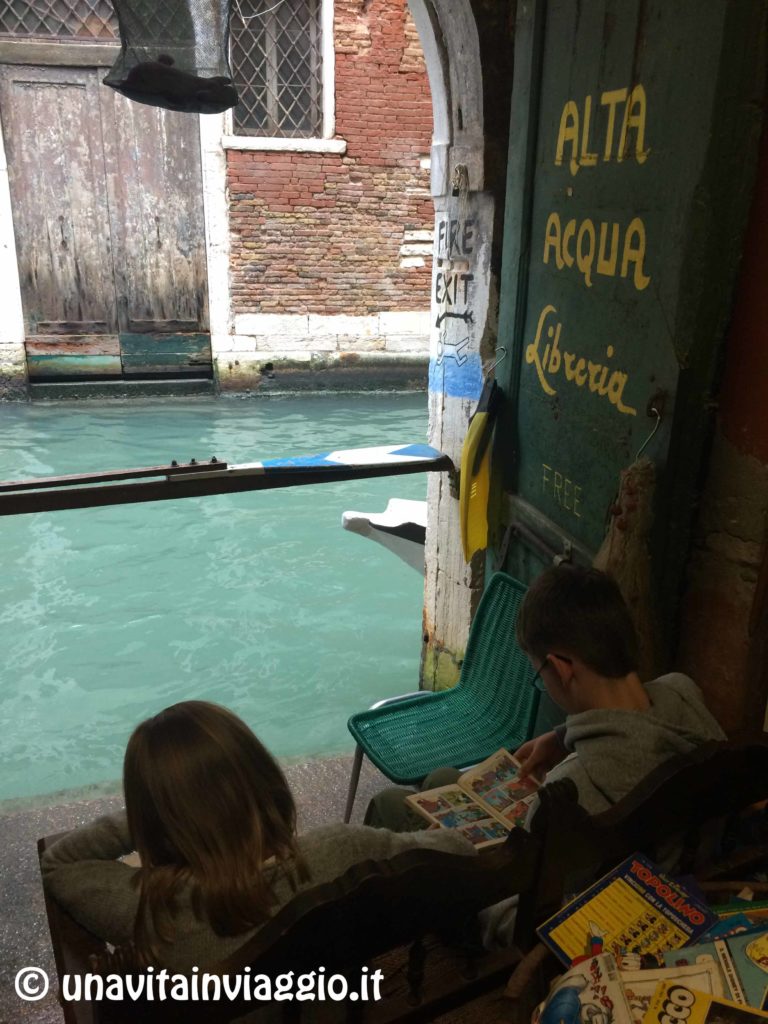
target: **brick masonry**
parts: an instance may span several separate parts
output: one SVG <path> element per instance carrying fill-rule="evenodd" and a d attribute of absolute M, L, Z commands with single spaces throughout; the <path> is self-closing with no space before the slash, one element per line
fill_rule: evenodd
<path fill-rule="evenodd" d="M 350 366 L 349 354 L 357 355 L 358 379 L 361 360 L 376 377 L 376 367 L 405 365 L 404 378 L 426 386 L 434 207 L 429 188 L 429 156 L 432 132 L 432 107 L 422 50 L 404 0 L 335 0 L 336 101 L 336 135 L 347 142 L 346 154 L 245 150 L 227 150 L 230 240 L 230 284 L 234 334 L 216 344 L 220 386 L 240 389 L 258 385 L 264 361 L 306 366 Z"/>

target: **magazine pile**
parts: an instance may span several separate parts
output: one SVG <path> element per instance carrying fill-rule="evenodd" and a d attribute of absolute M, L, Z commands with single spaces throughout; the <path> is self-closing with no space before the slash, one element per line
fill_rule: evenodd
<path fill-rule="evenodd" d="M 554 982 L 547 999 L 535 1011 L 532 1024 L 753 1024 L 768 1020 L 768 905 L 744 903 L 734 908 L 709 908 L 683 885 L 665 875 L 645 857 L 637 853 L 579 895 L 538 929 L 541 939 L 570 969 Z"/>

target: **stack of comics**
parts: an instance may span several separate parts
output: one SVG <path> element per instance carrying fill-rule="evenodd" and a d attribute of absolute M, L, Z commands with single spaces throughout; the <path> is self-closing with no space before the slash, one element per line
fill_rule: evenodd
<path fill-rule="evenodd" d="M 753 1024 L 768 1020 L 768 916 L 765 912 L 722 908 L 720 914 L 707 907 L 690 889 L 668 877 L 642 855 L 634 855 L 565 906 L 538 930 L 543 941 L 570 969 L 554 983 L 547 998 L 534 1013 L 533 1024 Z"/>

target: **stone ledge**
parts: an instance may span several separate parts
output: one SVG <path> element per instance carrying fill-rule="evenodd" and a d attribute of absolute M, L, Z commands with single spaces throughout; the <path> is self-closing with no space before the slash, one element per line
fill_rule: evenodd
<path fill-rule="evenodd" d="M 339 391 L 412 390 L 426 390 L 428 373 L 428 357 L 423 353 L 351 352 L 278 352 L 270 350 L 250 354 L 244 358 L 233 359 L 225 357 L 216 359 L 217 381 L 222 393 L 233 392 L 284 393 L 319 390 Z M 268 363 L 272 368 L 266 373 L 262 371 Z"/>

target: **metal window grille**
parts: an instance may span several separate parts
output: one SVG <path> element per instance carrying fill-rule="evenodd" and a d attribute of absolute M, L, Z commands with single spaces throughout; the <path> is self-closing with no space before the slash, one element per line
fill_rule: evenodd
<path fill-rule="evenodd" d="M 238 0 L 233 4 L 231 26 L 231 65 L 240 100 L 233 112 L 234 132 L 239 135 L 282 137 L 319 137 L 322 133 L 322 93 L 321 0 L 284 0 L 272 10 L 267 10 L 275 0 Z"/>
<path fill-rule="evenodd" d="M 117 20 L 109 0 L 0 0 L 0 36 L 72 39 L 80 41 L 112 39 L 118 38 Z"/>

